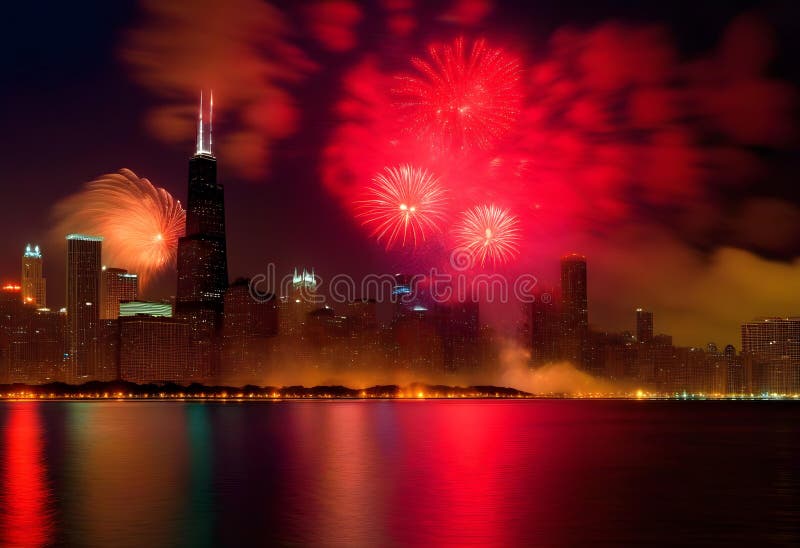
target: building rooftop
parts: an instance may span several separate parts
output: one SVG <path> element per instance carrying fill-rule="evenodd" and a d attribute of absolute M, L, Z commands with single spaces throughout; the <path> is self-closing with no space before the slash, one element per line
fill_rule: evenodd
<path fill-rule="evenodd" d="M 102 242 L 104 237 L 100 236 L 96 236 L 77 234 L 70 234 L 66 236 L 66 240 L 76 240 L 91 241 Z"/>

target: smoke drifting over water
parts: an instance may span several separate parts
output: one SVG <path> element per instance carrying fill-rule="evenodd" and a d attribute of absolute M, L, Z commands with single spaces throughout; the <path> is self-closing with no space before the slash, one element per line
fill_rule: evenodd
<path fill-rule="evenodd" d="M 318 360 L 304 360 L 286 356 L 276 360 L 271 372 L 254 381 L 256 385 L 281 387 L 290 386 L 343 386 L 354 389 L 391 385 L 406 387 L 416 384 L 454 386 L 493 386 L 511 388 L 541 396 L 573 396 L 594 394 L 613 395 L 627 395 L 635 391 L 635 386 L 598 379 L 567 362 L 557 362 L 533 368 L 529 365 L 529 352 L 514 342 L 507 341 L 502 344 L 498 360 L 475 370 L 455 373 L 436 372 L 392 366 L 377 361 L 355 368 L 345 368 Z M 237 385 L 246 384 L 240 379 L 226 379 L 226 383 Z"/>
<path fill-rule="evenodd" d="M 499 367 L 492 383 L 499 386 L 507 386 L 538 395 L 572 395 L 596 393 L 609 394 L 626 393 L 630 391 L 626 385 L 599 379 L 577 368 L 569 362 L 556 362 L 533 368 L 528 365 L 530 356 L 528 351 L 519 346 L 509 342 L 501 351 Z"/>

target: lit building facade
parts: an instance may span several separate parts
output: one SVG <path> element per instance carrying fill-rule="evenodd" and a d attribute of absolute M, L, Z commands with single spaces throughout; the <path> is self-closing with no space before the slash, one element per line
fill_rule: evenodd
<path fill-rule="evenodd" d="M 5 383 L 11 382 L 13 365 L 11 344 L 12 334 L 16 327 L 23 309 L 21 297 L 21 286 L 15 282 L 9 282 L 3 284 L 0 288 L 0 382 Z"/>
<path fill-rule="evenodd" d="M 191 376 L 189 372 L 189 325 L 186 321 L 170 318 L 139 315 L 119 318 L 119 378 L 124 381 L 140 383 L 184 382 L 186 378 Z"/>
<path fill-rule="evenodd" d="M 138 294 L 138 275 L 129 273 L 127 270 L 116 268 L 109 268 L 103 267 L 101 278 L 101 308 L 100 319 L 107 320 L 117 319 L 120 314 L 120 303 L 126 301 L 136 301 Z"/>
<path fill-rule="evenodd" d="M 43 276 L 43 260 L 41 251 L 39 246 L 28 244 L 25 249 L 22 258 L 21 281 L 21 295 L 23 303 L 40 308 L 46 308 L 46 280 Z"/>
<path fill-rule="evenodd" d="M 73 381 L 83 382 L 96 379 L 98 361 L 97 357 L 98 327 L 100 316 L 100 286 L 102 237 L 74 234 L 67 236 L 67 321 L 68 351 Z"/>
<path fill-rule="evenodd" d="M 789 318 L 764 318 L 743 324 L 741 328 L 742 353 L 745 367 L 744 384 L 750 384 L 745 390 L 755 393 L 772 393 L 787 394 L 800 392 L 800 316 Z"/>

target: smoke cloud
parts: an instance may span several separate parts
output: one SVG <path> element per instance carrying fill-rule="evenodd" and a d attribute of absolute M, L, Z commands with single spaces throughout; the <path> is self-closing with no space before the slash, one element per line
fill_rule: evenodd
<path fill-rule="evenodd" d="M 236 0 L 225 2 L 184 0 L 176 2 L 142 1 L 143 23 L 127 33 L 121 51 L 122 58 L 130 65 L 134 80 L 164 101 L 148 114 L 147 124 L 156 137 L 166 142 L 184 142 L 194 134 L 200 89 L 213 89 L 215 97 L 215 119 L 229 129 L 220 133 L 217 140 L 219 153 L 240 177 L 253 180 L 263 177 L 269 167 L 271 144 L 290 134 L 298 127 L 298 111 L 290 89 L 315 67 L 291 38 L 292 32 L 284 14 L 271 4 L 258 0 Z"/>

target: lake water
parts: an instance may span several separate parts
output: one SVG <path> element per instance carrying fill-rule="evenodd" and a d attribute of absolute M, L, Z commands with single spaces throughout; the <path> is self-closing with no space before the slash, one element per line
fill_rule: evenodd
<path fill-rule="evenodd" d="M 794 402 L 534 401 L 370 401 L 223 403 L 140 402 L 3 402 L 0 410 L 0 545 L 146 546 L 252 546 L 256 545 L 379 546 L 492 544 L 498 546 L 575 546 L 590 543 L 612 546 L 659 543 L 793 545 L 800 543 L 800 403 Z"/>

